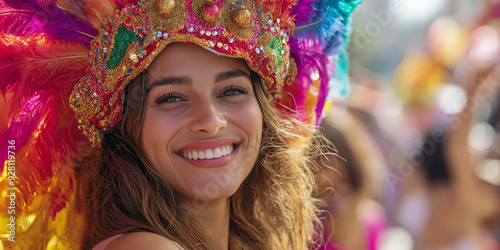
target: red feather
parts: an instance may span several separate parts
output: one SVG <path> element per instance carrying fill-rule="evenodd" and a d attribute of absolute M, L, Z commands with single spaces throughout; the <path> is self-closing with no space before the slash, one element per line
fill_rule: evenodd
<path fill-rule="evenodd" d="M 88 50 L 84 45 L 67 42 L 49 41 L 44 36 L 40 36 L 29 38 L 20 38 L 5 34 L 0 34 L 0 73 L 2 80 L 0 83 L 0 91 L 3 93 L 10 89 L 16 89 L 12 102 L 11 115 L 18 113 L 26 101 L 30 99 L 36 91 L 43 91 L 42 96 L 49 95 L 61 95 L 61 90 L 65 90 L 69 97 L 69 91 L 75 82 L 79 80 L 85 74 L 87 66 L 87 58 Z"/>
<path fill-rule="evenodd" d="M 94 28 L 100 28 L 102 24 L 99 18 L 101 18 L 104 23 L 116 9 L 120 9 L 127 5 L 136 4 L 138 0 L 96 0 L 90 0 L 86 1 L 82 0 L 56 0 L 57 5 L 67 13 L 76 18 L 88 21 L 92 23 Z"/>
<path fill-rule="evenodd" d="M 84 14 L 86 19 L 92 26 L 98 30 L 105 26 L 106 23 L 111 16 L 117 8 L 115 1 L 105 0 L 89 0 L 85 2 Z"/>
<path fill-rule="evenodd" d="M 86 21 L 83 9 L 84 9 L 84 2 L 81 0 L 57 0 L 55 1 L 58 7 L 71 16 Z"/>

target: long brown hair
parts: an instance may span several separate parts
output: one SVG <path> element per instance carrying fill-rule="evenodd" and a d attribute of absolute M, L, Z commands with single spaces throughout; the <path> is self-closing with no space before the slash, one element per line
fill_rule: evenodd
<path fill-rule="evenodd" d="M 192 215 L 185 210 L 177 197 L 173 188 L 158 175 L 147 159 L 140 145 L 140 140 L 146 105 L 147 72 L 143 72 L 126 87 L 125 112 L 112 131 L 103 134 L 103 140 L 101 148 L 88 151 L 76 167 L 78 183 L 78 206 L 84 218 L 84 228 L 81 249 L 90 249 L 99 242 L 116 234 L 143 231 L 151 232 L 175 241 L 186 249 L 216 249 L 215 244 Z M 313 239 L 314 225 L 318 225 L 316 216 L 317 200 L 311 198 L 314 187 L 314 179 L 311 169 L 312 160 L 320 153 L 319 144 L 310 142 L 317 137 L 307 137 L 312 128 L 290 117 L 285 117 L 275 110 L 268 101 L 258 74 L 252 73 L 252 81 L 255 93 L 263 115 L 263 136 L 258 158 L 250 174 L 231 198 L 230 223 L 230 249 L 306 249 Z"/>

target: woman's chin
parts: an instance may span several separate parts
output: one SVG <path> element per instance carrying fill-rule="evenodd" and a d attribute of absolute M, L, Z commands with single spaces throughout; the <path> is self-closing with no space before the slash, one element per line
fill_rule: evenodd
<path fill-rule="evenodd" d="M 203 188 L 201 187 L 194 192 L 192 192 L 182 195 L 181 202 L 182 200 L 183 205 L 187 205 L 192 210 L 201 209 L 205 209 L 209 206 L 214 204 L 218 204 L 226 200 L 234 194 L 238 189 L 240 185 L 230 185 L 232 186 L 220 187 L 216 188 L 211 186 L 208 188 Z"/>

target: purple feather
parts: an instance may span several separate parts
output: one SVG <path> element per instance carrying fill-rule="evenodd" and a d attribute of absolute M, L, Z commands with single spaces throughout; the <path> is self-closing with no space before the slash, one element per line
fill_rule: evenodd
<path fill-rule="evenodd" d="M 308 106 L 311 100 L 305 100 L 309 97 L 304 94 L 309 90 L 317 91 L 317 102 L 314 108 L 315 117 L 314 121 L 317 125 L 321 120 L 323 109 L 329 93 L 331 76 L 336 76 L 335 61 L 331 59 L 339 57 L 339 49 L 347 37 L 348 31 L 342 11 L 338 5 L 342 5 L 343 1 L 335 0 L 319 1 L 321 0 L 301 0 L 292 9 L 291 13 L 295 16 L 294 20 L 295 26 L 294 34 L 290 39 L 290 52 L 296 63 L 297 69 L 297 75 L 293 84 L 299 84 L 293 88 L 295 104 L 300 111 L 302 106 Z M 317 72 L 318 82 L 318 86 L 313 86 L 312 74 Z M 312 110 L 307 110 L 307 112 L 312 112 Z"/>
<path fill-rule="evenodd" d="M 39 34 L 44 34 L 54 39 L 72 41 L 72 42 L 85 44 L 88 48 L 90 45 L 90 41 L 97 35 L 97 31 L 88 23 L 82 20 L 74 18 L 61 10 L 57 6 L 53 0 L 47 2 L 46 4 L 37 0 L 2 0 L 0 3 L 0 32 L 6 33 L 16 36 L 27 37 Z"/>
<path fill-rule="evenodd" d="M 302 106 L 306 97 L 304 94 L 306 89 L 313 84 L 311 78 L 311 74 L 313 71 L 317 71 L 319 76 L 319 89 L 318 102 L 315 108 L 316 117 L 315 122 L 319 122 L 321 118 L 322 113 L 328 92 L 331 69 L 329 68 L 330 61 L 328 57 L 324 52 L 324 46 L 320 40 L 321 39 L 302 38 L 290 37 L 290 49 L 291 55 L 294 59 L 297 65 L 297 74 L 295 83 L 302 83 L 300 87 L 302 95 L 298 96 L 294 96 L 298 106 Z"/>
<path fill-rule="evenodd" d="M 15 150 L 9 150 L 17 153 L 21 148 L 27 144 L 30 138 L 39 125 L 44 111 L 41 107 L 38 94 L 36 94 L 31 100 L 26 103 L 23 109 L 20 113 L 21 115 L 18 117 L 13 116 L 10 113 L 9 116 L 15 118 L 11 122 L 10 126 L 1 134 L 0 149 L 1 154 L 0 159 L 2 163 L 7 160 L 8 155 L 12 155 L 7 152 L 9 146 L 8 141 L 15 140 Z M 3 173 L 4 164 L 2 164 L 1 163 L 1 169 Z"/>
<path fill-rule="evenodd" d="M 311 5 L 315 2 L 318 2 L 318 0 L 303 0 L 298 2 L 296 5 L 292 7 L 291 14 L 292 16 L 295 15 L 294 19 L 294 23 L 298 26 L 299 26 L 310 23 L 313 16 L 316 16 L 315 11 L 316 9 Z"/>

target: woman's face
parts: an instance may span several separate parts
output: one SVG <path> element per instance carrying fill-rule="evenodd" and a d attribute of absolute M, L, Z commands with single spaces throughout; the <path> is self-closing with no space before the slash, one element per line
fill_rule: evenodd
<path fill-rule="evenodd" d="M 253 167 L 257 159 L 262 133 L 262 114 L 252 87 L 249 68 L 243 60 L 219 56 L 197 45 L 175 43 L 169 45 L 157 56 L 148 69 L 148 88 L 146 113 L 141 136 L 141 143 L 148 160 L 159 173 L 180 195 L 182 201 L 196 204 L 230 196 L 236 191 Z"/>

